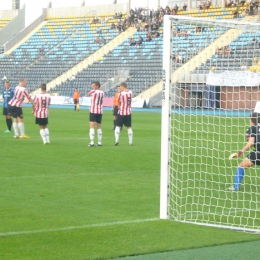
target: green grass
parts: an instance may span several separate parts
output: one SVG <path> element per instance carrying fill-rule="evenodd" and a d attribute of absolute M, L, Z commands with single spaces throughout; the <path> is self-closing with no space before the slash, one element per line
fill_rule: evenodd
<path fill-rule="evenodd" d="M 32 138 L 28 140 L 16 140 L 9 134 L 0 134 L 1 151 L 0 198 L 0 259 L 102 259 L 115 258 L 120 256 L 135 255 L 202 247 L 247 241 L 259 240 L 259 236 L 227 230 L 200 226 L 171 221 L 157 220 L 159 212 L 160 150 L 160 113 L 133 112 L 134 145 L 129 147 L 126 129 L 121 133 L 119 147 L 114 146 L 114 134 L 111 130 L 113 118 L 111 112 L 105 111 L 103 118 L 103 147 L 86 147 L 89 141 L 88 134 L 88 112 L 84 110 L 78 112 L 68 109 L 51 109 L 49 124 L 51 140 L 51 145 L 43 145 L 39 133 L 38 126 L 34 124 L 34 120 L 29 108 L 24 108 L 26 133 Z M 1 124 L 3 132 L 6 128 L 4 119 Z M 189 186 L 186 179 L 183 185 Z"/>

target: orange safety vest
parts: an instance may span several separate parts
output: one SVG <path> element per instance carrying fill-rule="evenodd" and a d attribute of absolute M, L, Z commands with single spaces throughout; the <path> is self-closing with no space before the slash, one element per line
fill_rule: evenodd
<path fill-rule="evenodd" d="M 79 99 L 80 95 L 80 92 L 79 91 L 75 91 L 73 95 L 73 99 Z"/>
<path fill-rule="evenodd" d="M 119 93 L 118 92 L 116 93 L 115 94 L 113 102 L 114 107 L 115 106 L 119 106 L 119 102 L 118 99 Z"/>

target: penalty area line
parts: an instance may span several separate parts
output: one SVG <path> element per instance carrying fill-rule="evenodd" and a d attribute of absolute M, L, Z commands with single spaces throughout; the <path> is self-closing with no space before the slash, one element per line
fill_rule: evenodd
<path fill-rule="evenodd" d="M 108 222 L 106 223 L 92 224 L 77 226 L 70 226 L 66 227 L 49 229 L 33 230 L 24 231 L 6 232 L 0 233 L 0 237 L 10 236 L 21 235 L 35 234 L 42 233 L 56 232 L 61 231 L 65 231 L 81 229 L 99 227 L 113 226 L 120 225 L 129 224 L 140 223 L 156 221 L 161 220 L 158 218 L 149 218 L 147 219 L 141 219 L 124 221 Z"/>

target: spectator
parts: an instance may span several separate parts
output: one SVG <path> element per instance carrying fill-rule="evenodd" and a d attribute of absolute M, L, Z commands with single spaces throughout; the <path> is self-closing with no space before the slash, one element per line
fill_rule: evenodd
<path fill-rule="evenodd" d="M 142 44 L 143 42 L 144 41 L 142 36 L 139 36 L 139 40 L 136 42 L 136 46 L 137 44 L 138 46 Z"/>
<path fill-rule="evenodd" d="M 239 18 L 238 15 L 239 15 L 238 10 L 238 8 L 235 9 L 237 10 L 232 11 L 233 15 L 233 18 Z"/>
<path fill-rule="evenodd" d="M 183 11 L 186 11 L 187 10 L 187 6 L 186 3 L 185 3 L 182 8 Z"/>
<path fill-rule="evenodd" d="M 233 3 L 233 1 L 232 0 L 226 5 L 228 8 L 232 7 Z"/>
<path fill-rule="evenodd" d="M 151 38 L 156 38 L 160 36 L 159 32 L 158 31 L 154 31 L 155 32 L 152 32 L 151 36 L 153 37 Z"/>
<path fill-rule="evenodd" d="M 175 63 L 176 59 L 176 54 L 174 52 L 172 55 L 172 61 L 174 61 Z"/>
<path fill-rule="evenodd" d="M 94 41 L 95 44 L 101 44 L 102 42 L 102 40 L 98 37 L 96 37 L 96 39 Z"/>
<path fill-rule="evenodd" d="M 146 41 L 148 42 L 152 40 L 151 34 L 149 33 L 147 34 L 146 35 Z"/>
<path fill-rule="evenodd" d="M 128 45 L 132 46 L 136 46 L 136 42 L 133 37 L 132 39 L 131 37 L 130 42 L 130 44 Z"/>
<path fill-rule="evenodd" d="M 109 18 L 108 17 L 104 17 L 104 18 L 101 22 L 101 24 L 106 24 L 108 22 Z"/>
<path fill-rule="evenodd" d="M 254 5 L 254 4 L 252 0 L 250 0 L 249 5 L 249 15 L 254 15 L 254 9 L 253 11 Z"/>
<path fill-rule="evenodd" d="M 243 63 L 241 67 L 242 72 L 243 71 L 246 71 L 247 69 L 247 67 L 245 63 Z"/>
<path fill-rule="evenodd" d="M 224 54 L 230 54 L 231 52 L 231 50 L 229 46 L 224 46 Z"/>
<path fill-rule="evenodd" d="M 206 6 L 206 9 L 209 9 L 211 5 L 211 3 L 212 2 L 208 1 L 205 6 Z"/>
<path fill-rule="evenodd" d="M 256 38 L 253 38 L 251 42 L 250 42 L 252 45 L 256 45 L 258 42 Z"/>
<path fill-rule="evenodd" d="M 178 7 L 176 3 L 173 9 L 175 13 L 176 15 L 178 11 Z"/>
<path fill-rule="evenodd" d="M 183 59 L 181 54 L 180 53 L 176 53 L 176 62 L 178 63 L 182 63 L 182 59 Z"/>
<path fill-rule="evenodd" d="M 258 13 L 258 9 L 259 1 L 255 1 L 254 5 L 255 7 L 255 13 L 253 14 L 257 15 Z"/>
<path fill-rule="evenodd" d="M 44 53 L 44 47 L 43 47 L 39 49 L 39 53 L 41 54 Z"/>
<path fill-rule="evenodd" d="M 116 25 L 113 23 L 112 23 L 110 28 L 111 30 L 115 30 L 116 29 Z"/>

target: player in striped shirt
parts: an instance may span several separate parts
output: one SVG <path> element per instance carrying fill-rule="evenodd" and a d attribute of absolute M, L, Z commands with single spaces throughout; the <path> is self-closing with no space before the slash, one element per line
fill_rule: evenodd
<path fill-rule="evenodd" d="M 42 138 L 44 144 L 48 144 L 50 143 L 49 130 L 47 127 L 48 123 L 48 110 L 51 100 L 51 99 L 50 95 L 46 93 L 46 84 L 42 84 L 41 87 L 41 93 L 35 95 L 34 100 L 35 106 L 34 110 L 34 114 L 36 118 L 36 124 L 38 124 L 40 128 L 40 134 Z"/>
<path fill-rule="evenodd" d="M 102 146 L 102 134 L 101 125 L 103 110 L 103 103 L 104 93 L 100 88 L 100 82 L 96 81 L 92 83 L 92 89 L 89 93 L 90 98 L 91 96 L 90 114 L 89 118 L 90 124 L 90 129 L 89 133 L 90 139 L 89 147 L 93 147 L 94 145 L 95 129 L 95 125 L 97 130 L 98 140 L 97 146 Z"/>
<path fill-rule="evenodd" d="M 29 138 L 26 134 L 25 136 L 25 131 L 23 119 L 22 105 L 25 98 L 27 98 L 29 102 L 33 105 L 33 110 L 35 105 L 33 101 L 29 95 L 27 89 L 25 88 L 27 84 L 27 83 L 26 79 L 22 78 L 19 81 L 19 85 L 15 88 L 14 92 L 14 96 L 12 100 L 7 104 L 9 104 L 8 108 L 10 113 L 14 119 L 13 121 L 14 137 L 14 138 L 21 139 L 25 138 L 25 139 Z M 20 136 L 19 134 L 20 131 Z"/>
<path fill-rule="evenodd" d="M 131 117 L 132 111 L 131 107 L 132 103 L 132 91 L 128 90 L 127 88 L 127 84 L 123 82 L 123 83 L 120 84 L 120 92 L 118 97 L 119 107 L 118 113 L 116 121 L 115 136 L 115 145 L 116 147 L 119 143 L 120 128 L 124 125 L 127 127 L 129 141 L 129 145 L 133 145 L 133 133 L 131 125 Z"/>

